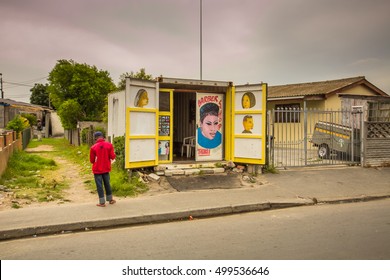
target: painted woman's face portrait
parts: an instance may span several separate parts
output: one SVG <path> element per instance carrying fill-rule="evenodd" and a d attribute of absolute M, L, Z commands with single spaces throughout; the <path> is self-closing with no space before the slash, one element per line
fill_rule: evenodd
<path fill-rule="evenodd" d="M 137 93 L 135 98 L 134 100 L 134 104 L 137 108 L 138 107 L 142 108 L 148 104 L 149 100 L 147 91 L 143 89 L 140 89 Z"/>
<path fill-rule="evenodd" d="M 203 136 L 211 140 L 214 139 L 217 132 L 219 128 L 219 125 L 218 116 L 211 115 L 207 115 L 201 124 L 201 129 Z"/>
<path fill-rule="evenodd" d="M 147 105 L 149 100 L 148 97 L 148 95 L 146 91 L 142 93 L 139 100 L 139 107 L 141 107 L 141 108 Z"/>
<path fill-rule="evenodd" d="M 249 96 L 246 94 L 245 94 L 242 99 L 242 107 L 245 109 L 251 108 L 251 105 Z"/>

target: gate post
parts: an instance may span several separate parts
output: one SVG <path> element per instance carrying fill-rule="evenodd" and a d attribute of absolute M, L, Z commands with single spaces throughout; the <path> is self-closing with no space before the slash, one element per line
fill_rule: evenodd
<path fill-rule="evenodd" d="M 304 152 L 305 166 L 307 166 L 307 128 L 308 130 L 307 123 L 307 106 L 306 101 L 305 99 L 303 104 L 304 106 L 303 110 L 304 112 Z"/>
<path fill-rule="evenodd" d="M 268 145 L 267 148 L 268 152 L 266 161 L 270 167 L 274 165 L 274 158 L 272 154 L 273 152 L 273 145 L 272 141 L 273 137 L 273 130 L 271 136 L 271 118 L 272 112 L 270 109 L 267 113 L 267 136 L 266 141 L 268 142 L 267 145 Z"/>
<path fill-rule="evenodd" d="M 365 157 L 365 148 L 367 136 L 367 133 L 365 124 L 365 116 L 368 116 L 367 108 L 365 105 L 362 109 L 362 114 L 360 114 L 360 120 L 361 124 L 360 133 L 360 164 L 363 168 L 364 165 Z"/>
<path fill-rule="evenodd" d="M 354 162 L 355 160 L 354 149 L 355 151 L 355 119 L 356 111 L 352 110 L 352 112 L 350 113 L 352 121 L 351 128 L 351 140 L 350 138 L 351 146 L 350 144 L 351 150 L 351 162 Z"/>

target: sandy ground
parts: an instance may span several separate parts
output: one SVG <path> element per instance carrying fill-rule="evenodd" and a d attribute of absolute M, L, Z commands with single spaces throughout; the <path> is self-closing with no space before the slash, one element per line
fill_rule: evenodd
<path fill-rule="evenodd" d="M 86 203 L 90 202 L 93 204 L 98 202 L 98 198 L 97 193 L 87 188 L 84 182 L 89 180 L 93 180 L 93 176 L 92 172 L 89 174 L 81 174 L 77 165 L 73 164 L 62 157 L 53 157 L 50 153 L 53 149 L 53 147 L 49 145 L 40 145 L 39 147 L 26 149 L 26 152 L 35 153 L 46 158 L 53 158 L 57 164 L 59 168 L 51 172 L 45 176 L 45 180 L 53 181 L 54 180 L 58 182 L 64 181 L 68 183 L 69 187 L 65 189 L 63 194 L 64 198 L 59 201 L 41 202 L 19 199 L 15 199 L 12 192 L 6 192 L 0 191 L 0 211 L 13 209 L 12 206 L 15 202 L 21 207 L 25 208 L 32 207 L 42 207 L 50 205 L 69 203 Z M 139 195 L 142 196 L 156 195 L 158 194 L 170 192 L 176 192 L 164 178 L 162 178 L 159 183 L 152 181 L 147 182 L 149 189 L 146 193 Z M 115 197 L 116 200 L 131 199 L 129 196 L 129 198 Z"/>
<path fill-rule="evenodd" d="M 98 202 L 98 197 L 96 191 L 88 189 L 84 182 L 93 180 L 93 174 L 81 174 L 78 166 L 61 157 L 54 156 L 49 152 L 53 152 L 53 147 L 49 145 L 40 145 L 39 147 L 26 149 L 26 152 L 35 153 L 43 157 L 54 159 L 59 168 L 45 175 L 44 180 L 52 182 L 54 180 L 58 182 L 67 182 L 69 186 L 63 193 L 63 199 L 46 202 L 41 202 L 19 199 L 14 198 L 13 192 L 8 192 L 0 191 L 0 211 L 9 210 L 13 209 L 12 205 L 16 203 L 22 208 L 35 207 L 42 207 L 52 205 L 70 203 L 90 203 L 93 205 Z M 161 176 L 159 182 L 153 181 L 146 176 L 143 176 L 148 187 L 148 191 L 137 196 L 151 196 L 165 193 L 178 192 L 173 186 L 181 183 L 183 192 L 189 188 L 193 191 L 199 190 L 199 186 L 204 186 L 204 182 L 200 182 L 204 177 L 194 178 L 186 176 L 177 176 L 181 178 L 170 178 L 175 182 L 169 182 L 169 178 Z M 252 187 L 253 183 L 243 179 L 242 174 L 237 174 L 237 180 L 231 180 L 227 183 L 221 180 L 221 176 L 208 177 L 207 181 L 214 182 L 210 179 L 218 180 L 213 184 L 230 188 Z M 125 199 L 132 199 L 132 197 L 113 197 L 119 201 Z M 255 184 L 261 183 L 260 181 Z"/>

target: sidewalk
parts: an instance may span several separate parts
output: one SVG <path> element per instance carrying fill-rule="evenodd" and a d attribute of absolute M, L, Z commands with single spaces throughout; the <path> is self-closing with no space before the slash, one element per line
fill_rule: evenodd
<path fill-rule="evenodd" d="M 267 174 L 259 175 L 263 184 L 257 184 L 252 187 L 246 187 L 234 189 L 219 189 L 169 193 L 135 198 L 119 199 L 115 205 L 108 205 L 104 208 L 95 206 L 96 201 L 84 204 L 65 204 L 54 206 L 16 209 L 0 212 L 0 240 L 35 236 L 39 235 L 63 233 L 113 227 L 192 219 L 243 212 L 267 210 L 298 206 L 312 205 L 318 203 L 338 203 L 390 198 L 390 168 L 333 167 L 327 168 L 316 168 L 318 169 L 306 168 L 294 169 L 282 171 L 278 174 Z"/>

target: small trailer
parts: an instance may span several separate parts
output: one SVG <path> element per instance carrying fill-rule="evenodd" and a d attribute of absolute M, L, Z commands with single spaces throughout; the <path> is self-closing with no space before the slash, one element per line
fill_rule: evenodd
<path fill-rule="evenodd" d="M 313 146 L 318 147 L 318 156 L 325 159 L 329 158 L 333 154 L 341 154 L 344 158 L 346 157 L 352 161 L 358 159 L 360 156 L 360 142 L 361 144 L 360 135 L 360 129 L 352 129 L 351 127 L 333 123 L 320 121 L 316 123 L 312 137 L 310 141 L 313 145 Z"/>

